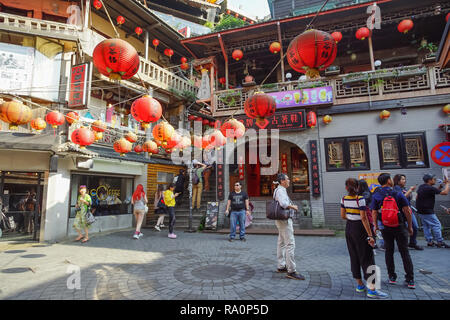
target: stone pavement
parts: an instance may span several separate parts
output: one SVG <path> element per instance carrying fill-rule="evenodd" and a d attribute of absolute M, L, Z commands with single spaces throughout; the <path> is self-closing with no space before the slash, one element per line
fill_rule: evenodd
<path fill-rule="evenodd" d="M 327 300 L 366 300 L 365 294 L 355 293 L 355 283 L 351 276 L 349 259 L 344 237 L 296 237 L 296 258 L 298 271 L 307 277 L 305 281 L 286 279 L 284 274 L 276 274 L 276 249 L 277 237 L 273 235 L 249 235 L 247 242 L 228 242 L 225 235 L 177 232 L 179 239 L 168 239 L 166 230 L 159 232 L 144 228 L 144 238 L 137 240 L 131 239 L 132 231 L 128 230 L 93 236 L 87 244 L 65 242 L 51 245 L 39 244 L 0 243 L 0 299 L 66 299 L 70 300 L 91 299 L 178 299 L 201 300 L 206 299 L 251 300 L 280 299 L 287 300 L 298 299 Z M 402 284 L 404 274 L 399 253 L 394 254 L 400 283 L 396 285 L 388 285 L 383 252 L 377 251 L 376 260 L 382 271 L 382 290 L 390 294 L 390 299 L 450 300 L 450 249 L 426 248 L 424 251 L 411 251 L 416 279 L 416 290 L 409 289 Z M 80 271 L 80 289 L 67 289 L 68 278 L 76 276 L 78 266 Z M 422 274 L 418 269 L 425 269 L 432 274 Z"/>

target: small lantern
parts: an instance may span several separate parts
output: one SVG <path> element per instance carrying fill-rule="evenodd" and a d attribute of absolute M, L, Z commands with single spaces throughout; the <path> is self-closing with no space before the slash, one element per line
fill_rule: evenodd
<path fill-rule="evenodd" d="M 331 33 L 331 35 L 336 42 L 337 43 L 341 41 L 343 37 L 342 33 L 338 31 L 334 31 L 336 32 Z"/>
<path fill-rule="evenodd" d="M 442 110 L 444 110 L 442 111 L 448 115 L 449 113 L 450 115 L 450 104 L 448 104 L 444 106 Z"/>
<path fill-rule="evenodd" d="M 270 45 L 269 49 L 272 53 L 276 54 L 281 51 L 281 46 L 279 42 L 274 42 Z"/>
<path fill-rule="evenodd" d="M 414 25 L 412 20 L 408 19 L 404 19 L 406 20 L 403 20 L 399 23 L 397 28 L 399 32 L 406 34 L 408 31 L 412 29 Z"/>
<path fill-rule="evenodd" d="M 158 39 L 154 39 L 152 42 L 153 46 L 154 44 L 155 50 L 156 48 L 159 44 L 160 43 Z"/>
<path fill-rule="evenodd" d="M 73 111 L 72 111 L 65 115 L 65 117 L 67 122 L 71 125 L 73 123 L 78 122 L 80 117 L 78 113 Z"/>
<path fill-rule="evenodd" d="M 386 110 L 383 110 L 380 114 L 380 119 L 384 120 L 389 118 L 390 116 L 390 112 Z"/>
<path fill-rule="evenodd" d="M 238 61 L 243 58 L 243 54 L 242 50 L 237 49 L 233 51 L 232 55 L 233 59 L 236 59 L 234 60 Z"/>
<path fill-rule="evenodd" d="M 358 29 L 355 35 L 357 39 L 361 40 L 365 40 L 365 38 L 369 37 L 370 33 L 369 29 L 367 27 L 363 27 L 359 29 Z"/>
<path fill-rule="evenodd" d="M 327 115 L 323 117 L 323 122 L 326 124 L 328 124 L 332 122 L 332 117 L 329 115 Z"/>
<path fill-rule="evenodd" d="M 317 117 L 315 112 L 311 111 L 307 113 L 307 123 L 308 127 L 313 128 L 316 126 L 317 122 Z"/>
<path fill-rule="evenodd" d="M 102 8 L 102 4 L 101 1 L 97 0 L 95 0 L 93 3 L 94 8 L 96 8 L 98 10 Z"/>
<path fill-rule="evenodd" d="M 136 27 L 135 30 L 135 32 L 138 36 L 142 34 L 143 33 L 143 29 L 139 27 Z"/>
<path fill-rule="evenodd" d="M 116 19 L 116 20 L 119 26 L 120 25 L 121 25 L 125 23 L 125 18 L 122 16 L 118 16 Z"/>

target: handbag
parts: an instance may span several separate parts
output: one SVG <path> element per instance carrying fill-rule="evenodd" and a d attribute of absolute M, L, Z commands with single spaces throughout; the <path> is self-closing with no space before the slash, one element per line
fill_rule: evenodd
<path fill-rule="evenodd" d="M 91 207 L 89 206 L 85 214 L 86 222 L 89 225 L 93 224 L 96 220 L 94 216 L 91 211 Z"/>
<path fill-rule="evenodd" d="M 148 213 L 148 207 L 146 204 L 144 207 L 144 212 L 147 213 Z"/>
<path fill-rule="evenodd" d="M 289 219 L 291 215 L 290 213 L 290 209 L 286 209 L 282 208 L 277 200 L 275 200 L 275 193 L 273 199 L 270 203 L 266 208 L 266 217 L 271 220 L 287 220 Z"/>

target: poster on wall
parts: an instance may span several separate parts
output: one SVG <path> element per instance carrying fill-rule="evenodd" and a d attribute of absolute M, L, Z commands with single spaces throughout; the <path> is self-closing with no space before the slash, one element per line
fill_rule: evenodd
<path fill-rule="evenodd" d="M 371 192 L 373 192 L 375 188 L 379 187 L 380 185 L 378 181 L 378 176 L 382 173 L 366 173 L 362 174 L 359 174 L 358 179 L 361 180 L 365 180 L 367 183 Z"/>
<path fill-rule="evenodd" d="M 0 43 L 0 90 L 22 95 L 30 95 L 30 92 L 32 84 L 32 79 L 34 59 L 34 48 L 29 47 L 25 47 L 3 43 Z"/>
<path fill-rule="evenodd" d="M 313 189 L 313 196 L 320 196 L 321 192 L 320 191 L 320 180 L 318 162 L 318 151 L 317 142 L 316 140 L 312 140 L 310 141 L 311 163 L 312 187 Z"/>
<path fill-rule="evenodd" d="M 217 202 L 208 202 L 207 205 L 207 209 L 205 223 L 205 229 L 214 230 L 218 229 L 217 228 L 217 224 L 219 211 L 219 203 Z"/>

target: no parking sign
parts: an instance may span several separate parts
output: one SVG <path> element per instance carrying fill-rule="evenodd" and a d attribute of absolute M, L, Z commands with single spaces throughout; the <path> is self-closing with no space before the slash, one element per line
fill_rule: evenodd
<path fill-rule="evenodd" d="M 431 157 L 433 161 L 437 164 L 441 166 L 450 166 L 450 142 L 444 142 L 435 146 L 431 151 Z"/>

